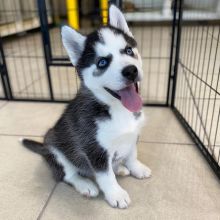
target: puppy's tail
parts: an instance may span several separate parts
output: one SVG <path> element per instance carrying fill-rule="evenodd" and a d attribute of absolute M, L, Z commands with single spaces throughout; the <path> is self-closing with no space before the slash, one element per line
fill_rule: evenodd
<path fill-rule="evenodd" d="M 20 142 L 28 149 L 43 156 L 50 153 L 48 149 L 41 143 L 33 140 L 27 139 L 20 139 Z"/>

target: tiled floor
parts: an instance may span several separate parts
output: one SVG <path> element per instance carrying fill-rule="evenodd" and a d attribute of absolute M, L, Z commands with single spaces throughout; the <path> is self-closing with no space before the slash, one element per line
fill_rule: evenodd
<path fill-rule="evenodd" d="M 131 206 L 126 210 L 119 210 L 109 207 L 103 199 L 102 195 L 95 199 L 89 199 L 82 197 L 72 188 L 62 183 L 56 184 L 52 179 L 51 174 L 46 165 L 39 156 L 28 151 L 18 142 L 18 138 L 28 136 L 37 140 L 41 140 L 42 136 L 50 126 L 52 126 L 64 108 L 64 104 L 50 104 L 11 102 L 0 102 L 0 141 L 1 145 L 0 156 L 0 219 L 9 220 L 26 220 L 38 219 L 47 220 L 92 219 L 182 219 L 215 220 L 220 219 L 220 191 L 219 182 L 209 167 L 179 123 L 169 109 L 161 108 L 144 108 L 148 119 L 145 127 L 143 130 L 138 147 L 139 158 L 151 168 L 153 172 L 153 176 L 149 179 L 145 180 L 138 180 L 131 177 L 118 178 L 120 183 L 129 193 L 132 200 Z"/>

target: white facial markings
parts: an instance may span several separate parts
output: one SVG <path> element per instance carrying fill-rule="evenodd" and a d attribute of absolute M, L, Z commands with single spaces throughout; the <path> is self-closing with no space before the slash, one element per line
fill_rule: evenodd
<path fill-rule="evenodd" d="M 118 63 L 120 63 L 119 67 L 120 65 L 121 71 L 125 66 L 130 65 L 134 65 L 137 67 L 140 74 L 140 78 L 142 78 L 142 65 L 141 58 L 138 52 L 137 48 L 132 48 L 133 51 L 136 57 L 133 57 L 126 54 L 122 54 L 120 50 L 124 50 L 126 46 L 128 46 L 127 42 L 126 41 L 122 35 L 116 34 L 110 29 L 105 28 L 100 31 L 100 35 L 101 35 L 104 42 L 104 44 L 98 42 L 95 47 L 95 50 L 98 55 L 98 56 L 102 57 L 108 56 L 110 53 L 113 56 L 112 65 L 118 66 Z"/>
<path fill-rule="evenodd" d="M 127 44 L 125 40 L 122 35 L 116 35 L 111 29 L 105 28 L 103 29 L 101 29 L 100 34 L 101 35 L 104 42 L 104 44 L 103 44 L 99 42 L 95 45 L 95 50 L 97 55 L 100 56 L 106 56 L 110 54 L 110 52 L 113 56 L 118 55 L 119 55 L 119 50 L 125 48 Z"/>
<path fill-rule="evenodd" d="M 120 52 L 123 50 L 128 46 L 129 46 L 123 35 L 114 33 L 114 31 L 109 28 L 104 28 L 99 31 L 102 41 L 98 42 L 94 45 L 94 49 L 96 54 L 96 58 L 106 57 L 111 56 L 111 59 L 109 64 L 106 68 L 102 69 L 98 68 L 96 63 L 92 64 L 90 67 L 83 69 L 82 74 L 85 84 L 93 93 L 97 98 L 101 99 L 104 103 L 115 102 L 120 102 L 117 100 L 107 92 L 105 91 L 104 87 L 105 87 L 113 91 L 117 91 L 123 88 L 127 85 L 125 80 L 122 74 L 122 70 L 129 65 L 135 65 L 138 70 L 140 80 L 143 75 L 142 64 L 140 56 L 138 52 L 137 48 L 132 48 L 135 55 L 135 57 Z"/>
<path fill-rule="evenodd" d="M 104 43 L 105 44 L 97 43 L 96 48 L 96 53 L 100 56 L 107 56 L 110 52 L 112 55 L 114 60 L 117 60 L 117 63 L 121 62 L 120 63 L 121 67 L 132 64 L 136 65 L 140 73 L 142 74 L 142 69 L 141 71 L 142 65 L 142 63 L 140 55 L 137 48 L 132 48 L 132 49 L 134 53 L 137 57 L 137 59 L 134 59 L 134 57 L 126 55 L 127 54 L 121 54 L 121 52 L 120 51 L 125 49 L 126 46 L 128 46 L 126 41 L 122 35 L 118 35 L 116 34 L 111 30 L 106 28 L 101 30 L 100 35 L 102 36 Z"/>

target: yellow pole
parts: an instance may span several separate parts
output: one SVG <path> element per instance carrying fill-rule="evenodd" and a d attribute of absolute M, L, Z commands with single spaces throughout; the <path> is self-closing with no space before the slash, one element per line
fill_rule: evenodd
<path fill-rule="evenodd" d="M 101 11 L 102 21 L 103 25 L 107 25 L 108 19 L 108 0 L 100 0 L 100 7 Z"/>
<path fill-rule="evenodd" d="M 78 0 L 66 0 L 67 12 L 68 17 L 68 21 L 69 25 L 75 29 L 79 30 L 79 21 L 78 6 Z"/>

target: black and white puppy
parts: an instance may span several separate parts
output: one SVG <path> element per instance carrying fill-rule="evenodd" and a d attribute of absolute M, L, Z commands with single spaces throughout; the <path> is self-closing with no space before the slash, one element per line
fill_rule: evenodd
<path fill-rule="evenodd" d="M 59 181 L 63 181 L 75 187 L 77 191 L 86 196 L 94 197 L 98 195 L 100 189 L 104 194 L 106 200 L 112 207 L 127 208 L 130 202 L 129 194 L 118 184 L 115 175 L 131 175 L 140 179 L 149 177 L 151 173 L 150 169 L 141 163 L 137 158 L 137 153 L 136 144 L 139 132 L 144 122 L 144 116 L 141 110 L 142 106 L 142 102 L 138 92 L 137 82 L 141 80 L 143 74 L 141 58 L 136 47 L 137 45 L 123 15 L 119 9 L 111 4 L 109 11 L 110 25 L 102 27 L 88 35 L 84 36 L 68 26 L 64 26 L 61 31 L 63 43 L 72 63 L 76 68 L 81 80 L 81 87 L 75 98 L 69 104 L 61 117 L 57 122 L 54 127 L 49 130 L 45 136 L 43 144 L 27 139 L 23 139 L 23 144 L 29 149 L 42 155 L 46 159 L 52 170 L 55 178 Z"/>

